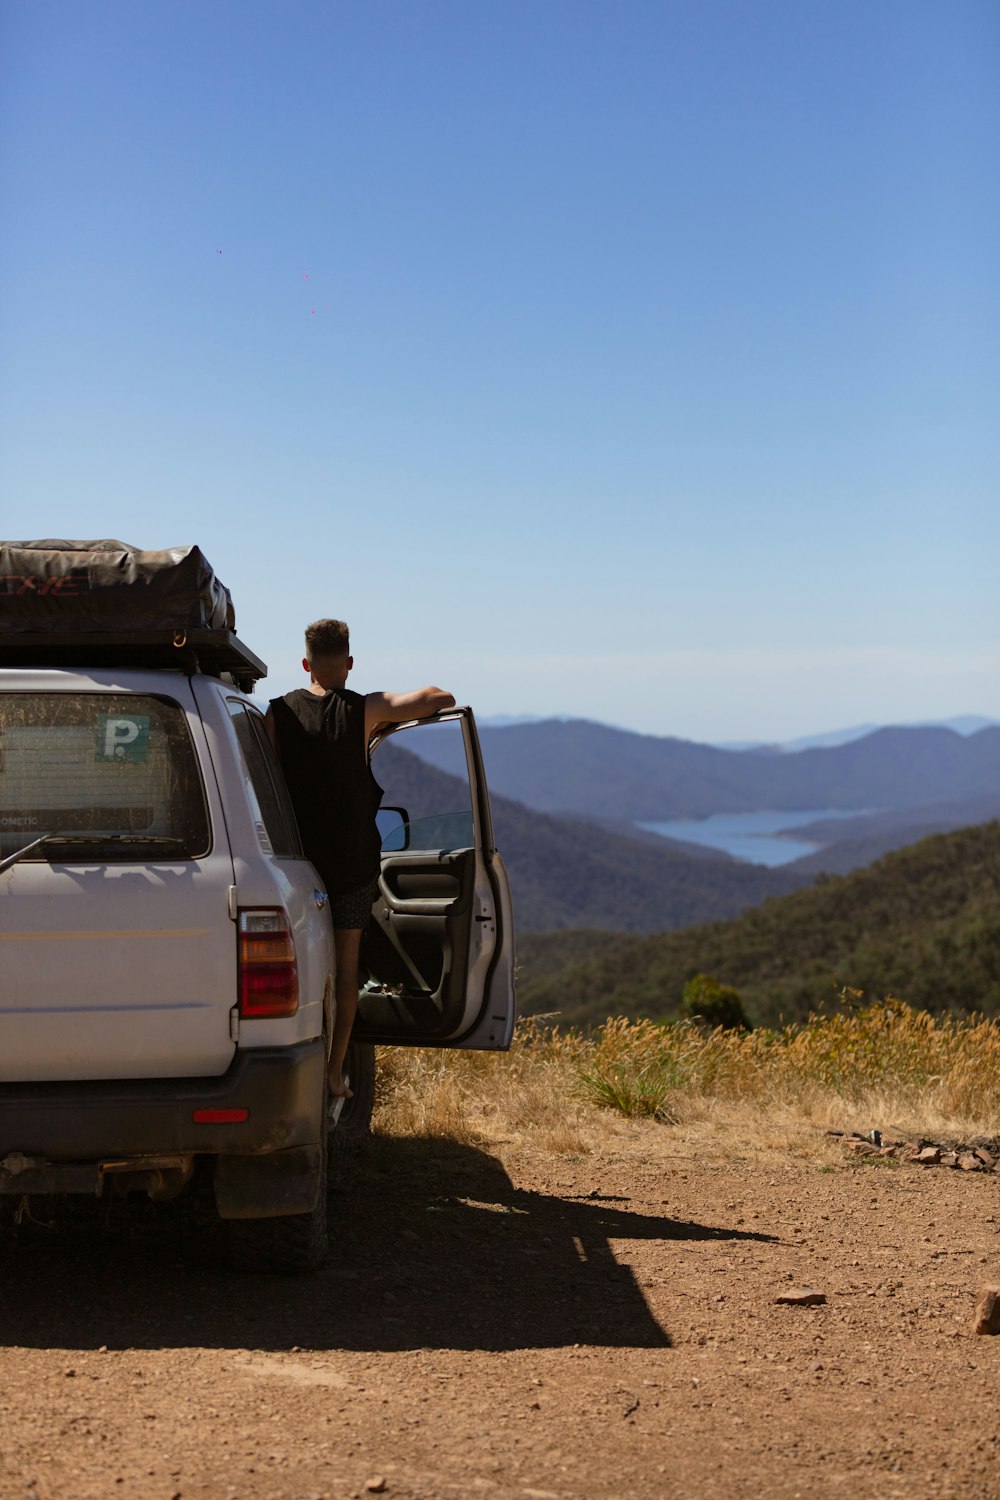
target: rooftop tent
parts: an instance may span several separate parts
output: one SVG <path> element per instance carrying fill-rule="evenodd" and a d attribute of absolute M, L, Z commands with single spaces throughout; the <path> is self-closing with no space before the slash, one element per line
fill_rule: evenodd
<path fill-rule="evenodd" d="M 0 543 L 0 630 L 37 632 L 61 628 L 70 620 L 77 631 L 114 632 L 124 624 L 134 630 L 235 628 L 235 616 L 229 591 L 221 584 L 203 553 L 195 546 L 145 552 L 115 540 L 85 541 L 45 540 Z"/>
<path fill-rule="evenodd" d="M 231 596 L 198 546 L 146 551 L 109 539 L 92 541 L 44 540 L 0 543 L 0 665 L 97 666 L 173 666 L 183 670 L 230 671 L 243 687 L 266 675 L 266 666 L 235 636 L 235 616 Z"/>

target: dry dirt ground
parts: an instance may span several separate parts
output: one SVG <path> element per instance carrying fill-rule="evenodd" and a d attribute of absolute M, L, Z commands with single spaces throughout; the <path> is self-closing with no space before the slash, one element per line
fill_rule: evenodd
<path fill-rule="evenodd" d="M 380 1491 L 398 1500 L 608 1497 L 1000 1497 L 999 1439 L 1000 1341 L 969 1332 L 977 1287 L 1000 1274 L 1000 1176 L 840 1162 L 840 1158 L 714 1165 L 687 1158 L 652 1124 L 618 1135 L 606 1157 L 566 1158 L 507 1142 L 488 1150 L 441 1140 L 377 1139 L 355 1192 L 339 1200 L 332 1264 L 316 1278 L 231 1277 L 222 1266 L 219 1229 L 178 1206 L 57 1211 L 54 1228 L 28 1224 L 0 1231 L 4 1299 L 0 1386 L 0 1495 L 25 1500 L 135 1496 L 190 1500 L 336 1500 Z M 781 1289 L 806 1282 L 827 1295 L 822 1307 L 776 1306 Z"/>

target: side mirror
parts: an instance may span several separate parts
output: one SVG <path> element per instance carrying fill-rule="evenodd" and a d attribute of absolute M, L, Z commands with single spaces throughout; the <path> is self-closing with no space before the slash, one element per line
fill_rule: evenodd
<path fill-rule="evenodd" d="M 409 847 L 410 826 L 408 813 L 404 808 L 388 806 L 380 808 L 376 816 L 376 823 L 381 839 L 381 852 L 401 852 Z"/>

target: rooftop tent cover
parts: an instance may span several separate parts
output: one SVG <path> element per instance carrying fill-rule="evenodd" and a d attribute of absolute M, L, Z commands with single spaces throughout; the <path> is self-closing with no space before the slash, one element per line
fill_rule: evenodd
<path fill-rule="evenodd" d="M 69 630 L 82 637 L 119 636 L 148 631 L 234 630 L 236 621 L 231 596 L 197 546 L 143 552 L 117 540 L 76 541 L 42 540 L 0 543 L 0 635 L 30 635 L 36 638 Z"/>

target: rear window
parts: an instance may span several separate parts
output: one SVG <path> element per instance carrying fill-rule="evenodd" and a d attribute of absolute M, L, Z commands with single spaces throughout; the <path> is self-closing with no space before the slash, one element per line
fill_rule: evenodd
<path fill-rule="evenodd" d="M 124 694 L 15 693 L 0 695 L 0 857 L 47 835 L 47 842 L 27 857 L 60 862 L 79 862 L 193 858 L 209 851 L 209 825 L 201 778 L 183 710 L 177 702 L 151 695 Z"/>

